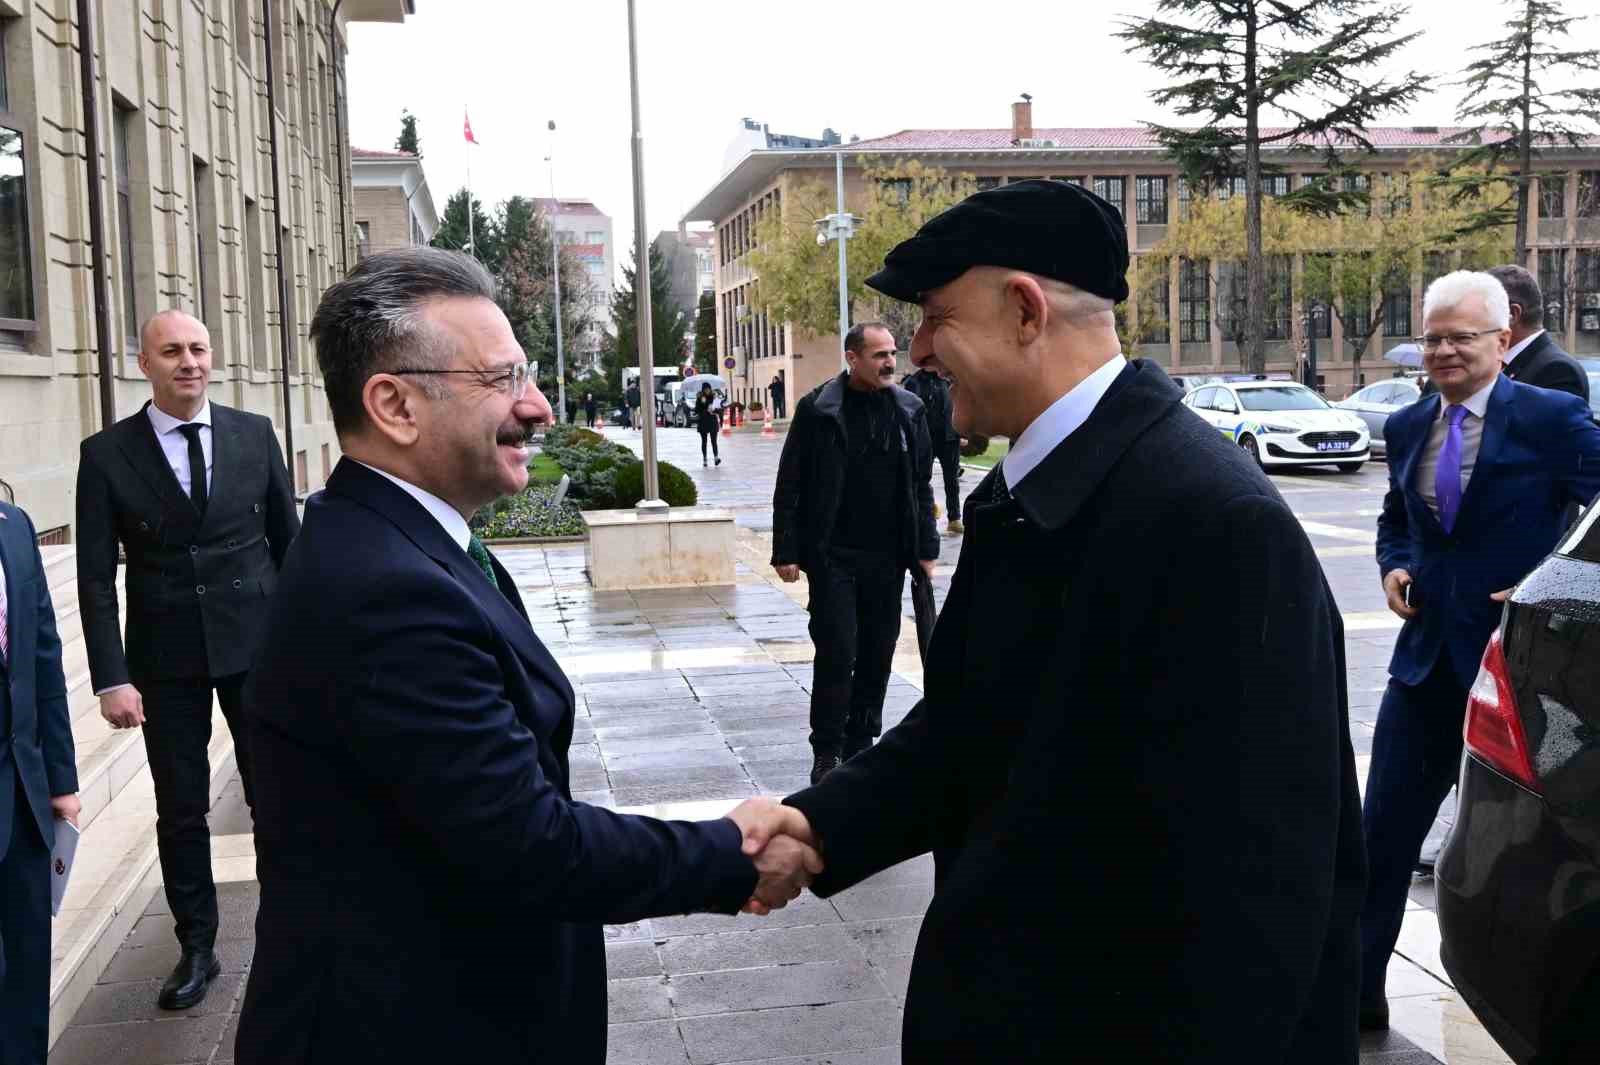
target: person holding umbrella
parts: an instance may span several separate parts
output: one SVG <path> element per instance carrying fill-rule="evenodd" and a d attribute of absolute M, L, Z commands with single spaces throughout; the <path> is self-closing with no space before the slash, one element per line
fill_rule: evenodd
<path fill-rule="evenodd" d="M 715 462 L 719 467 L 722 462 L 718 448 L 718 434 L 720 427 L 718 412 L 719 400 L 710 381 L 704 383 L 695 398 L 695 420 L 697 431 L 699 432 L 703 466 L 707 465 L 707 442 L 709 438 L 711 455 L 715 457 Z"/>

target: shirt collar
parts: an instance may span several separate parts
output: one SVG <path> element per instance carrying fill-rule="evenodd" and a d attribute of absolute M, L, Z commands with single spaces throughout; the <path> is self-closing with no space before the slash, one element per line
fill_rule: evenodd
<path fill-rule="evenodd" d="M 1461 405 L 1467 408 L 1469 412 L 1481 420 L 1485 418 L 1490 396 L 1499 379 L 1498 375 L 1479 391 L 1466 399 Z M 1444 416 L 1446 410 L 1452 405 L 1441 396 L 1441 402 L 1434 421 L 1440 421 Z"/>
<path fill-rule="evenodd" d="M 1537 338 L 1544 334 L 1545 330 L 1540 329 L 1517 343 L 1509 347 L 1507 351 L 1502 357 L 1502 364 L 1508 365 Z"/>
<path fill-rule="evenodd" d="M 1022 432 L 1001 463 L 1007 487 L 1012 490 L 1065 440 L 1087 420 L 1117 377 L 1127 365 L 1126 357 L 1118 353 L 1053 403 Z"/>
<path fill-rule="evenodd" d="M 211 409 L 207 398 L 195 416 L 187 421 L 177 418 L 160 409 L 153 400 L 147 408 L 147 414 L 158 435 L 165 435 L 186 424 L 199 424 L 211 427 Z"/>
<path fill-rule="evenodd" d="M 358 460 L 353 460 L 392 482 L 417 501 L 441 526 L 447 534 L 464 552 L 467 548 L 472 535 L 467 522 L 455 508 L 435 495 L 383 470 Z"/>

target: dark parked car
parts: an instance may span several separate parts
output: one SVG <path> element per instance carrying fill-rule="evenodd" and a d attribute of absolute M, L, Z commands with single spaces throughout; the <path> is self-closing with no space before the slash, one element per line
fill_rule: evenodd
<path fill-rule="evenodd" d="M 1520 583 L 1505 609 L 1502 625 L 1487 648 L 1467 706 L 1457 817 L 1435 867 L 1443 960 L 1460 993 L 1509 1055 L 1521 1065 L 1600 1062 L 1600 831 L 1600 505 L 1593 505 L 1547 559 Z"/>

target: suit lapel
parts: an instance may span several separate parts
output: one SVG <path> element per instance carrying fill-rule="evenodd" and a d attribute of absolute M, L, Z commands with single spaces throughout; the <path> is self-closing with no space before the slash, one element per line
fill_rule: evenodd
<path fill-rule="evenodd" d="M 206 516 L 225 512 L 218 502 L 232 489 L 238 487 L 241 479 L 236 472 L 242 461 L 239 427 L 229 409 L 212 403 L 211 407 L 212 467 Z"/>
<path fill-rule="evenodd" d="M 1472 476 L 1463 494 L 1457 521 L 1458 527 L 1476 499 L 1482 496 L 1487 489 L 1480 487 L 1487 479 L 1479 474 L 1485 474 L 1499 461 L 1515 399 L 1515 389 L 1510 379 L 1502 375 L 1496 382 L 1489 399 Z"/>
<path fill-rule="evenodd" d="M 575 704 L 575 692 L 559 665 L 531 627 L 513 579 L 498 560 L 490 556 L 501 588 L 496 589 L 466 553 L 458 549 L 446 563 L 459 582 L 468 588 L 490 616 L 497 628 L 528 666 L 559 692 L 567 703 Z"/>
<path fill-rule="evenodd" d="M 1422 456 L 1427 447 L 1431 429 L 1438 415 L 1442 399 L 1437 392 L 1424 397 L 1415 408 L 1422 414 L 1418 421 L 1416 441 L 1403 460 L 1401 470 L 1401 488 L 1407 499 L 1414 500 L 1416 505 L 1415 509 L 1436 529 L 1442 532 L 1437 516 L 1416 487 L 1416 473 Z"/>
<path fill-rule="evenodd" d="M 122 423 L 125 428 L 119 440 L 119 446 L 128 462 L 160 499 L 170 508 L 181 508 L 191 516 L 198 516 L 192 501 L 184 492 L 166 457 L 145 408 Z"/>

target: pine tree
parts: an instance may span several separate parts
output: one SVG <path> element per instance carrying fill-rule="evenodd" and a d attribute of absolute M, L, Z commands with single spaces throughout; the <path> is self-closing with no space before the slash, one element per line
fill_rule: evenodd
<path fill-rule="evenodd" d="M 647 253 L 651 294 L 651 320 L 652 354 L 655 365 L 680 365 L 687 326 L 687 316 L 672 298 L 666 262 L 653 244 Z M 637 258 L 636 251 L 623 271 L 623 282 L 615 291 L 612 303 L 612 316 L 617 330 L 615 345 L 602 350 L 602 365 L 608 380 L 619 380 L 622 367 L 637 367 L 639 363 L 636 313 Z"/>
<path fill-rule="evenodd" d="M 553 308 L 554 285 L 552 255 L 553 234 L 550 225 L 533 200 L 515 195 L 499 205 L 494 225 L 500 244 L 499 295 L 497 301 L 528 357 L 538 361 L 549 382 L 554 382 L 556 365 Z M 569 363 L 567 370 L 569 387 L 574 378 L 571 355 L 579 346 L 578 342 L 593 326 L 586 311 L 589 293 L 587 275 L 569 249 L 561 249 L 561 280 L 562 336 Z"/>
<path fill-rule="evenodd" d="M 714 293 L 708 290 L 700 294 L 695 322 L 693 359 L 695 367 L 704 370 L 715 371 L 717 354 L 716 331 L 716 313 Z"/>
<path fill-rule="evenodd" d="M 1154 101 L 1184 116 L 1199 116 L 1198 130 L 1146 123 L 1177 162 L 1186 180 L 1203 194 L 1217 187 L 1230 188 L 1241 176 L 1246 202 L 1246 364 L 1255 373 L 1265 368 L 1266 266 L 1262 249 L 1261 210 L 1264 147 L 1321 149 L 1330 171 L 1341 169 L 1335 143 L 1373 150 L 1364 130 L 1374 119 L 1417 98 L 1424 83 L 1415 75 L 1385 80 L 1372 72 L 1418 35 L 1390 36 L 1405 13 L 1404 6 L 1382 6 L 1369 0 L 1160 0 L 1155 17 L 1127 21 L 1119 35 L 1173 80 L 1150 94 Z M 1349 205 L 1354 196 L 1323 180 L 1289 193 L 1281 201 L 1295 210 L 1327 214 Z M 1286 114 L 1291 124 L 1270 129 L 1262 126 L 1263 112 Z"/>
<path fill-rule="evenodd" d="M 1590 16 L 1567 16 L 1559 0 L 1506 0 L 1513 15 L 1505 24 L 1505 34 L 1472 50 L 1481 56 L 1468 66 L 1462 85 L 1468 90 L 1456 118 L 1472 127 L 1456 139 L 1474 146 L 1466 161 L 1485 166 L 1487 173 L 1462 188 L 1476 190 L 1494 179 L 1494 173 L 1509 163 L 1516 177 L 1515 205 L 1499 204 L 1503 216 L 1515 213 L 1515 262 L 1526 260 L 1528 240 L 1529 187 L 1535 160 L 1543 147 L 1577 147 L 1600 126 L 1600 82 L 1583 88 L 1575 83 L 1582 74 L 1600 72 L 1600 50 L 1564 48 L 1575 24 Z"/>
<path fill-rule="evenodd" d="M 430 243 L 433 247 L 464 251 L 469 251 L 493 272 L 498 273 L 501 265 L 501 241 L 496 224 L 484 210 L 481 200 L 472 197 L 472 226 L 469 232 L 467 217 L 467 190 L 463 188 L 450 195 L 438 229 Z"/>
<path fill-rule="evenodd" d="M 397 150 L 414 155 L 420 156 L 420 144 L 417 127 L 417 118 L 407 109 L 403 109 L 401 119 L 402 130 L 395 144 Z"/>

